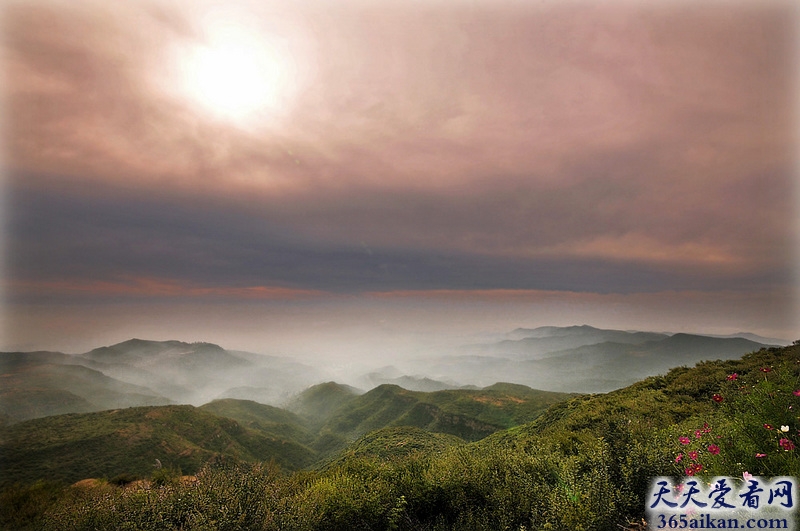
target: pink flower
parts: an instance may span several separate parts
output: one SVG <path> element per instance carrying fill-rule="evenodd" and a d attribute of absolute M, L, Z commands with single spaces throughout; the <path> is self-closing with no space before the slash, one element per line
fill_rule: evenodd
<path fill-rule="evenodd" d="M 694 467 L 692 466 L 685 469 L 685 474 L 688 476 L 693 476 L 695 472 L 694 471 Z"/>
<path fill-rule="evenodd" d="M 712 399 L 716 402 L 719 403 L 723 401 L 725 399 L 720 395 L 715 393 L 715 394 L 712 395 Z"/>
<path fill-rule="evenodd" d="M 738 374 L 737 373 L 733 373 L 727 376 L 727 380 L 732 381 L 732 380 L 736 380 L 738 378 Z"/>
<path fill-rule="evenodd" d="M 691 451 L 686 455 L 693 461 L 697 461 L 699 457 L 699 452 L 697 451 Z"/>
<path fill-rule="evenodd" d="M 680 483 L 674 487 L 677 492 L 680 493 L 684 490 L 685 487 L 683 483 Z"/>
<path fill-rule="evenodd" d="M 745 471 L 742 475 L 744 480 L 747 481 L 749 481 L 753 476 L 749 472 Z"/>
<path fill-rule="evenodd" d="M 757 458 L 761 458 L 766 457 L 767 454 L 763 453 L 756 453 L 755 456 Z"/>
<path fill-rule="evenodd" d="M 796 396 L 800 396 L 800 389 L 793 391 L 793 394 Z"/>
<path fill-rule="evenodd" d="M 704 423 L 703 428 L 703 432 L 706 433 L 710 433 L 711 431 L 711 427 L 707 424 L 709 423 Z"/>
<path fill-rule="evenodd" d="M 718 455 L 720 452 L 720 447 L 714 444 L 709 444 L 707 450 L 713 455 Z"/>
<path fill-rule="evenodd" d="M 680 453 L 675 457 L 675 462 L 677 463 L 682 461 L 683 457 L 683 455 L 684 454 Z"/>
<path fill-rule="evenodd" d="M 772 371 L 772 368 L 770 367 L 761 367 L 760 370 L 761 372 L 768 373 Z"/>
<path fill-rule="evenodd" d="M 679 442 L 684 445 L 687 445 L 691 443 L 691 441 L 688 437 L 684 436 L 682 436 L 679 438 Z"/>
<path fill-rule="evenodd" d="M 763 426 L 764 428 L 769 430 L 773 430 L 774 428 L 771 424 L 765 423 Z"/>
<path fill-rule="evenodd" d="M 704 432 L 701 430 L 696 430 L 695 433 L 695 437 L 697 438 L 701 438 Z"/>
<path fill-rule="evenodd" d="M 794 443 L 788 439 L 784 438 L 782 438 L 779 442 L 779 446 L 785 451 L 790 451 L 794 449 L 795 447 Z"/>

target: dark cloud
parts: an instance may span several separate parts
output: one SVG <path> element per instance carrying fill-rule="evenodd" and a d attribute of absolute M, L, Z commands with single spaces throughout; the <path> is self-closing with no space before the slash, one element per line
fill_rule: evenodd
<path fill-rule="evenodd" d="M 6 282 L 13 301 L 141 297 L 214 298 L 352 296 L 371 292 L 537 290 L 571 293 L 751 293 L 754 309 L 775 293 L 794 293 L 795 197 L 795 6 L 779 2 L 689 5 L 609 3 L 323 3 L 154 1 L 116 4 L 86 0 L 78 2 L 20 2 L 6 9 L 2 40 L 5 76 L 7 158 Z M 209 111 L 192 98 L 181 66 L 193 51 L 213 41 L 216 21 L 231 20 L 283 54 L 283 96 L 240 123 Z"/>
<path fill-rule="evenodd" d="M 736 284 L 739 290 L 771 287 L 774 283 L 788 282 L 788 270 L 769 268 L 721 273 L 718 267 L 675 268 L 687 257 L 661 260 L 620 260 L 608 257 L 558 255 L 528 256 L 492 249 L 498 246 L 481 227 L 483 223 L 494 223 L 492 234 L 498 233 L 496 220 L 482 220 L 481 211 L 496 212 L 489 200 L 478 201 L 471 207 L 462 201 L 413 202 L 416 197 L 388 198 L 362 206 L 362 218 L 352 205 L 344 214 L 365 222 L 379 212 L 406 231 L 410 225 L 440 233 L 435 238 L 466 237 L 486 240 L 485 249 L 476 241 L 469 242 L 470 252 L 455 250 L 453 245 L 437 249 L 375 241 L 317 238 L 302 227 L 300 219 L 282 217 L 283 212 L 257 213 L 205 200 L 196 203 L 105 193 L 89 199 L 81 194 L 52 193 L 19 187 L 9 191 L 13 206 L 9 221 L 10 279 L 19 283 L 18 294 L 25 299 L 27 289 L 38 296 L 37 283 L 57 283 L 70 295 L 70 284 L 88 284 L 85 295 L 107 297 L 101 288 L 92 294 L 91 283 L 126 282 L 133 279 L 183 283 L 192 287 L 237 289 L 255 287 L 278 287 L 340 293 L 405 290 L 464 289 L 557 290 L 631 293 L 667 290 L 724 289 Z M 567 234 L 574 234 L 580 206 L 569 204 L 575 197 L 562 204 L 544 197 L 538 219 L 503 221 L 509 228 L 552 218 L 553 224 L 564 223 Z M 536 232 L 554 229 L 531 226 L 528 234 L 508 234 L 509 241 L 536 241 Z M 312 224 L 335 219 L 339 212 L 319 216 L 307 213 Z M 575 210 L 574 217 L 557 212 L 563 208 Z M 508 197 L 493 200 L 505 205 L 514 204 Z M 49 296 L 61 296 L 55 289 Z M 521 210 L 528 215 L 529 205 Z"/>

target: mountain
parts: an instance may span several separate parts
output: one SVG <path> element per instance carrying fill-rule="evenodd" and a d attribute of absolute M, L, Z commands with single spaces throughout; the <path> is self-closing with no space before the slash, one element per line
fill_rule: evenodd
<path fill-rule="evenodd" d="M 355 391 L 312 386 L 329 378 L 324 370 L 287 358 L 224 349 L 216 344 L 133 339 L 72 356 L 58 352 L 0 353 L 0 418 L 7 422 L 70 412 L 87 412 L 122 407 L 179 403 L 199 405 L 218 399 L 248 400 L 274 406 L 286 406 L 318 428 L 327 421 L 329 414 Z M 377 368 L 354 382 L 367 389 L 390 383 L 411 391 L 432 392 L 453 389 L 477 389 L 502 380 L 548 391 L 565 392 L 604 392 L 624 386 L 643 377 L 707 359 L 729 359 L 765 345 L 739 337 L 733 338 L 600 329 L 586 326 L 521 328 L 508 333 L 505 339 L 467 347 L 454 355 L 408 360 L 404 370 L 394 366 Z M 306 395 L 297 396 L 302 389 L 308 389 Z M 468 387 L 454 382 L 470 382 Z"/>
<path fill-rule="evenodd" d="M 482 346 L 482 353 L 455 355 L 421 360 L 418 369 L 434 378 L 446 376 L 453 380 L 474 382 L 478 385 L 486 385 L 494 381 L 506 381 L 523 384 L 538 389 L 563 392 L 606 392 L 623 387 L 645 377 L 662 373 L 671 368 L 686 365 L 692 365 L 705 360 L 737 358 L 746 353 L 766 346 L 743 338 L 723 338 L 686 334 L 669 335 L 633 332 L 604 331 L 584 326 L 563 328 L 549 327 L 524 331 L 536 335 L 529 341 L 560 341 L 566 337 L 566 343 L 581 342 L 600 337 L 621 337 L 624 341 L 604 341 L 562 350 L 543 352 L 537 349 L 535 354 L 520 355 L 520 345 L 527 347 L 524 339 L 511 342 L 504 341 Z"/>
<path fill-rule="evenodd" d="M 133 339 L 118 344 L 98 348 L 84 354 L 70 355 L 58 352 L 0 352 L 0 415 L 6 415 L 10 422 L 65 413 L 80 413 L 125 407 L 181 403 L 198 405 L 220 398 L 248 399 L 272 405 L 282 404 L 301 390 L 323 379 L 325 375 L 320 370 L 287 358 L 227 350 L 211 343 L 187 343 L 179 341 L 152 341 Z"/>
<path fill-rule="evenodd" d="M 313 442 L 314 436 L 306 420 L 299 416 L 287 410 L 247 400 L 227 399 L 219 399 L 199 407 L 199 409 L 223 417 L 234 419 L 245 427 L 277 437 L 307 445 Z"/>
<path fill-rule="evenodd" d="M 322 424 L 330 417 L 332 413 L 360 395 L 362 391 L 350 386 L 330 381 L 312 386 L 305 390 L 295 397 L 287 404 L 286 409 L 304 418 L 313 426 L 318 426 Z"/>
<path fill-rule="evenodd" d="M 74 356 L 55 352 L 15 353 L 0 353 L 0 414 L 7 416 L 10 421 L 18 421 L 58 414 L 77 412 L 87 412 L 141 405 L 159 405 L 170 404 L 170 400 L 148 388 L 127 383 L 107 376 L 101 372 L 78 364 L 81 360 Z"/>
<path fill-rule="evenodd" d="M 406 390 L 396 385 L 384 384 L 341 403 L 331 414 L 320 430 L 321 435 L 335 436 L 342 442 L 350 442 L 373 430 L 395 426 L 412 426 L 432 432 L 454 435 L 465 440 L 477 440 L 497 431 L 529 421 L 535 418 L 551 405 L 570 397 L 564 394 L 540 391 L 521 386 L 506 386 L 502 384 L 479 390 L 447 390 L 427 393 Z"/>
<path fill-rule="evenodd" d="M 149 476 L 157 459 L 165 466 L 179 468 L 186 474 L 194 474 L 208 460 L 221 455 L 248 462 L 273 460 L 285 469 L 292 470 L 308 466 L 315 458 L 314 452 L 295 442 L 243 427 L 237 421 L 190 406 L 133 407 L 93 413 L 60 415 L 20 422 L 0 429 L 0 454 L 2 458 L 2 484 L 43 479 L 73 482 L 89 477 L 112 478 L 121 474 Z"/>
<path fill-rule="evenodd" d="M 362 377 L 366 388 L 373 388 L 383 384 L 392 384 L 397 385 L 407 390 L 425 392 L 429 392 L 466 387 L 458 384 L 441 381 L 422 376 L 411 376 L 405 375 L 394 377 L 388 377 L 378 372 L 372 372 Z"/>
<path fill-rule="evenodd" d="M 718 335 L 704 334 L 709 337 L 730 338 L 744 338 L 759 343 L 772 346 L 788 346 L 793 342 L 783 339 L 766 337 L 751 333 L 745 332 L 738 332 L 734 334 L 722 335 Z"/>
<path fill-rule="evenodd" d="M 354 388 L 331 382 L 315 386 L 301 393 L 294 402 L 298 413 L 250 401 L 227 399 L 213 401 L 200 407 L 186 406 L 138 407 L 90 413 L 55 415 L 0 427 L 0 453 L 2 460 L 4 484 L 47 478 L 73 482 L 86 477 L 112 477 L 123 474 L 146 476 L 157 458 L 166 466 L 177 467 L 191 475 L 205 462 L 218 455 L 245 462 L 272 461 L 289 470 L 306 467 L 335 454 L 360 438 L 354 452 L 373 455 L 381 444 L 399 445 L 388 453 L 400 455 L 412 450 L 448 446 L 482 438 L 503 429 L 533 420 L 551 405 L 572 396 L 534 390 L 521 385 L 497 384 L 483 390 L 449 390 L 430 393 L 409 391 L 387 383 L 359 396 Z M 380 435 L 364 436 L 376 430 L 389 430 Z"/>
<path fill-rule="evenodd" d="M 525 370 L 531 374 L 547 374 L 548 378 L 562 382 L 562 388 L 578 388 L 588 392 L 598 392 L 609 391 L 601 381 L 615 382 L 614 387 L 619 388 L 651 375 L 660 374 L 674 367 L 692 365 L 702 360 L 735 359 L 746 353 L 757 350 L 763 345 L 741 338 L 715 338 L 685 334 L 675 334 L 664 339 L 635 345 L 608 342 L 595 345 L 589 345 L 559 352 L 545 359 L 524 362 Z M 534 384 L 544 388 L 548 388 L 545 378 L 532 377 Z"/>
<path fill-rule="evenodd" d="M 576 348 L 581 346 L 609 342 L 629 344 L 640 344 L 667 338 L 666 334 L 647 332 L 635 332 L 599 329 L 586 325 L 579 326 L 559 327 L 548 326 L 531 329 L 519 328 L 511 332 L 508 339 L 489 345 L 478 345 L 471 347 L 474 351 L 494 354 L 503 356 L 530 359 L 547 356 L 553 352 Z"/>
<path fill-rule="evenodd" d="M 227 397 L 256 400 L 275 405 L 283 402 L 298 391 L 324 378 L 324 374 L 319 370 L 287 358 L 226 350 L 217 345 L 209 343 L 187 343 L 179 341 L 150 341 L 138 339 L 132 339 L 115 345 L 98 348 L 77 357 L 86 365 L 122 381 L 136 385 L 147 386 L 175 402 L 199 405 L 214 399 Z"/>

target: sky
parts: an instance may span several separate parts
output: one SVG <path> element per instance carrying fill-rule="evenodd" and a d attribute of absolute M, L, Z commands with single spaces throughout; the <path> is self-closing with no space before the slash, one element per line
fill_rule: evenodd
<path fill-rule="evenodd" d="M 443 345 L 521 327 L 580 324 L 626 329 L 719 333 L 747 331 L 790 340 L 800 337 L 798 192 L 796 187 L 798 6 L 789 2 L 499 1 L 287 1 L 135 0 L 131 2 L 12 0 L 0 8 L 2 154 L 2 349 L 80 352 L 132 338 L 204 340 L 243 350 L 345 357 L 356 350 L 398 352 L 412 344 Z"/>

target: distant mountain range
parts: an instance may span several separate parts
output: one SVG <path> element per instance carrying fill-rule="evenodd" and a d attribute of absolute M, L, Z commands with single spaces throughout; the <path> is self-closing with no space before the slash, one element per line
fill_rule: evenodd
<path fill-rule="evenodd" d="M 63 413 L 79 413 L 134 406 L 177 404 L 201 404 L 217 398 L 231 397 L 275 404 L 285 402 L 302 389 L 325 379 L 325 373 L 315 368 L 286 358 L 226 350 L 214 344 L 132 339 L 112 346 L 99 348 L 83 354 L 71 355 L 55 352 L 0 352 L 0 416 L 15 421 Z"/>
<path fill-rule="evenodd" d="M 215 344 L 134 339 L 75 355 L 56 352 L 0 352 L 0 422 L 12 422 L 65 413 L 82 413 L 127 407 L 179 404 L 201 405 L 216 399 L 229 398 L 296 409 L 300 392 L 331 377 L 322 366 L 305 364 L 290 358 L 227 350 Z M 503 381 L 552 392 L 606 392 L 680 365 L 693 365 L 701 360 L 732 359 L 768 345 L 752 339 L 767 339 L 744 333 L 736 337 L 723 337 L 600 329 L 585 325 L 564 327 L 517 328 L 498 341 L 452 348 L 441 355 L 414 360 L 398 359 L 393 366 L 382 366 L 351 376 L 349 383 L 366 390 L 388 384 L 407 391 L 420 392 L 479 389 Z M 304 413 L 317 415 L 338 406 L 340 397 L 363 392 L 351 387 L 341 396 L 327 396 Z"/>
<path fill-rule="evenodd" d="M 563 327 L 543 327 L 532 329 L 519 328 L 509 333 L 507 338 L 489 343 L 469 345 L 451 355 L 420 360 L 415 370 L 427 374 L 430 378 L 469 382 L 479 386 L 498 381 L 507 381 L 521 383 L 538 389 L 567 392 L 605 392 L 620 388 L 648 376 L 660 374 L 675 366 L 691 366 L 703 360 L 735 359 L 746 353 L 770 346 L 786 345 L 790 342 L 780 340 L 772 344 L 761 343 L 742 337 L 720 337 L 686 334 L 675 334 L 599 329 L 586 325 Z"/>

